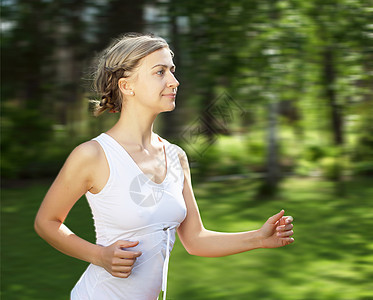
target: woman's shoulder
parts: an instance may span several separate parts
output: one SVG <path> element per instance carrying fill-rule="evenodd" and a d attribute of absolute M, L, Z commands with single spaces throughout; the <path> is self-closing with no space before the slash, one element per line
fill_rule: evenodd
<path fill-rule="evenodd" d="M 65 178 L 74 178 L 74 180 L 85 180 L 88 178 L 90 178 L 97 168 L 98 163 L 102 162 L 102 155 L 99 144 L 94 141 L 87 141 L 75 147 L 68 157 L 64 165 L 61 170 L 61 173 L 65 175 Z"/>
<path fill-rule="evenodd" d="M 71 153 L 69 159 L 80 161 L 80 163 L 86 163 L 97 160 L 98 159 L 103 155 L 103 152 L 101 147 L 98 142 L 97 142 L 93 140 L 89 140 L 75 147 L 75 148 Z"/>

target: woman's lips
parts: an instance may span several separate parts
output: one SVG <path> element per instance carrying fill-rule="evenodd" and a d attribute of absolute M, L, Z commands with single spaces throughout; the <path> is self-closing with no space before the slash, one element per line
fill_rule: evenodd
<path fill-rule="evenodd" d="M 164 97 L 175 98 L 176 96 L 176 94 L 163 94 Z"/>

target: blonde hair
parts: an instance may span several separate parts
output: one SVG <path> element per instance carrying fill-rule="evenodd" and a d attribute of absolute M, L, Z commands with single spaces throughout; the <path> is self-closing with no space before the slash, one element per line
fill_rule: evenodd
<path fill-rule="evenodd" d="M 96 105 L 94 114 L 97 116 L 99 115 L 108 109 L 112 112 L 120 112 L 122 108 L 122 96 L 118 84 L 118 80 L 121 78 L 127 78 L 132 75 L 138 66 L 141 59 L 154 52 L 162 48 L 168 48 L 173 56 L 173 52 L 169 48 L 169 46 L 164 39 L 150 34 L 128 33 L 115 40 L 111 45 L 102 52 L 99 58 L 97 70 L 94 75 L 94 89 L 101 97 L 101 101 L 94 101 Z"/>

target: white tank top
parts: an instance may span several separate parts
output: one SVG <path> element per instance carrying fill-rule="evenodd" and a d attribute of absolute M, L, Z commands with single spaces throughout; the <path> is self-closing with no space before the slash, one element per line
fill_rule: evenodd
<path fill-rule="evenodd" d="M 141 170 L 132 158 L 120 144 L 109 135 L 103 133 L 93 140 L 97 141 L 104 150 L 110 170 L 109 178 L 104 188 L 97 194 L 86 192 L 86 197 L 92 211 L 96 233 L 96 243 L 103 246 L 107 246 L 119 240 L 140 241 L 137 246 L 127 250 L 132 251 L 141 251 L 142 255 L 135 262 L 131 275 L 127 278 L 120 278 L 114 277 L 103 268 L 96 265 L 90 264 L 71 292 L 71 300 L 155 300 L 163 289 L 163 299 L 166 299 L 166 287 L 169 256 L 175 240 L 175 233 L 177 228 L 186 216 L 186 207 L 182 193 L 184 178 L 183 171 L 178 157 L 177 146 L 172 144 L 158 136 L 159 141 L 163 142 L 166 160 L 167 172 L 164 181 L 158 184 L 149 179 Z"/>

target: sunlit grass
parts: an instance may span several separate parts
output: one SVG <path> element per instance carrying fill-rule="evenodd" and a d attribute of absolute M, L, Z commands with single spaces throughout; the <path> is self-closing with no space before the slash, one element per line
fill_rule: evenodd
<path fill-rule="evenodd" d="M 223 258 L 202 258 L 188 255 L 180 242 L 176 243 L 171 258 L 169 274 L 168 299 L 180 300 L 225 299 L 274 299 L 315 300 L 334 299 L 338 300 L 373 299 L 373 242 L 371 233 L 373 226 L 373 188 L 369 180 L 360 180 L 341 184 L 313 179 L 290 178 L 284 181 L 280 193 L 272 199 L 256 199 L 257 182 L 244 180 L 195 184 L 195 192 L 206 228 L 229 232 L 256 229 L 271 215 L 283 208 L 295 218 L 295 243 L 288 247 L 276 249 L 262 249 Z M 33 218 L 49 183 L 2 190 L 2 216 L 1 220 L 2 238 L 1 298 L 27 300 L 38 299 L 68 299 L 69 291 L 81 275 L 87 264 L 59 253 L 44 242 L 33 232 Z M 73 209 L 67 221 L 69 227 L 79 235 L 94 242 L 94 235 L 91 215 L 85 200 L 80 200 Z"/>
<path fill-rule="evenodd" d="M 271 201 L 252 200 L 252 186 L 246 182 L 225 184 L 216 183 L 200 186 L 196 189 L 199 205 L 207 228 L 228 231 L 237 231 L 259 228 L 266 218 L 283 208 L 295 218 L 296 231 L 294 244 L 286 248 L 258 250 L 229 257 L 213 259 L 192 257 L 186 254 L 179 242 L 175 248 L 171 263 L 170 280 L 170 294 L 171 299 L 338 299 L 373 299 L 371 284 L 373 278 L 372 251 L 373 240 L 368 237 L 373 224 L 372 209 L 373 189 L 365 182 L 344 184 L 345 195 L 340 195 L 333 182 L 304 179 L 288 179 L 283 184 L 282 192 Z"/>

